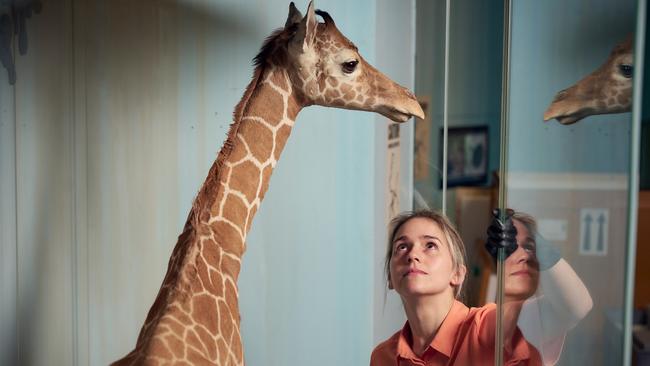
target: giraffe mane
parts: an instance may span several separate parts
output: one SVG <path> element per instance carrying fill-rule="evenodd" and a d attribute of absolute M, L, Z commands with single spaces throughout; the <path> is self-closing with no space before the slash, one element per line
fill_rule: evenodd
<path fill-rule="evenodd" d="M 255 67 L 252 78 L 245 90 L 242 98 L 235 107 L 233 114 L 233 121 L 230 126 L 227 136 L 219 153 L 213 168 L 209 174 L 208 179 L 218 183 L 222 169 L 224 163 L 228 158 L 232 151 L 238 131 L 241 125 L 241 121 L 243 113 L 266 68 L 271 64 L 278 65 L 284 65 L 286 62 L 286 55 L 288 42 L 295 32 L 297 27 L 297 23 L 287 28 L 279 28 L 266 38 L 259 52 L 253 59 L 253 66 Z M 196 208 L 201 204 L 201 200 L 198 196 L 193 206 Z"/>
<path fill-rule="evenodd" d="M 295 32 L 296 25 L 276 30 L 265 40 L 258 55 L 253 59 L 254 70 L 252 79 L 247 86 L 242 98 L 236 106 L 233 115 L 233 121 L 230 126 L 226 139 L 219 153 L 215 163 L 211 168 L 203 187 L 211 187 L 211 189 L 202 189 L 194 200 L 182 233 L 178 238 L 171 257 L 168 263 L 168 269 L 158 294 L 147 315 L 145 324 L 141 330 L 136 343 L 136 347 L 126 358 L 133 358 L 142 353 L 143 344 L 149 341 L 152 333 L 164 314 L 163 309 L 167 307 L 166 299 L 174 294 L 184 294 L 179 289 L 170 287 L 167 283 L 174 283 L 176 278 L 180 275 L 178 269 L 172 270 L 170 268 L 179 268 L 187 260 L 189 254 L 184 245 L 196 232 L 200 223 L 203 205 L 210 196 L 209 190 L 221 189 L 218 184 L 224 163 L 228 158 L 232 151 L 237 134 L 240 127 L 243 113 L 266 68 L 272 63 L 281 66 L 286 59 L 286 43 Z M 285 52 L 279 52 L 283 47 Z M 182 286 L 188 286 L 186 282 Z"/>

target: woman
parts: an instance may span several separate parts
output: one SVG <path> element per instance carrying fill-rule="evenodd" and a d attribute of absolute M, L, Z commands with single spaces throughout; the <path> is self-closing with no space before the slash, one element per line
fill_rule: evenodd
<path fill-rule="evenodd" d="M 562 258 L 556 248 L 538 233 L 535 219 L 531 216 L 520 212 L 511 213 L 516 233 L 516 241 L 517 245 L 505 261 L 504 298 L 505 307 L 511 307 L 510 315 L 517 315 L 516 322 L 525 339 L 537 349 L 541 355 L 544 365 L 555 365 L 560 358 L 566 333 L 588 314 L 593 305 L 592 299 L 586 287 L 570 265 Z M 491 244 L 495 240 L 488 240 L 488 251 L 496 253 Z M 539 285 L 544 295 L 534 296 Z"/>
<path fill-rule="evenodd" d="M 496 320 L 496 306 L 491 304 L 478 308 L 469 308 L 457 300 L 460 295 L 466 272 L 463 243 L 458 233 L 444 216 L 430 211 L 419 211 L 402 214 L 392 221 L 386 256 L 386 271 L 389 288 L 395 290 L 400 296 L 406 313 L 407 321 L 403 328 L 373 350 L 370 366 L 401 365 L 493 365 L 494 359 Z M 541 365 L 540 355 L 523 337 L 516 325 L 516 319 L 521 306 L 504 309 L 504 357 L 506 365 Z M 510 221 L 500 226 L 503 230 L 499 232 L 494 244 L 505 246 L 515 243 L 515 232 Z"/>

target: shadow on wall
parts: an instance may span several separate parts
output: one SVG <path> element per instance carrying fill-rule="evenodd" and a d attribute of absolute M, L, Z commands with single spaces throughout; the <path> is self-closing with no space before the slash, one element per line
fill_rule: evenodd
<path fill-rule="evenodd" d="M 136 2 L 120 1 L 105 4 L 95 1 L 85 7 L 89 10 L 86 27 L 91 27 L 98 22 L 107 21 L 115 25 L 122 24 L 129 21 L 129 15 L 138 16 L 153 15 L 160 25 L 165 22 L 165 17 L 172 21 L 181 17 L 189 19 L 202 25 L 206 34 L 211 34 L 227 35 L 230 44 L 234 44 L 243 40 L 257 40 L 260 33 L 265 33 L 264 29 L 258 28 L 258 23 L 252 19 L 245 19 L 251 13 L 244 10 L 243 2 L 226 10 L 226 6 L 202 4 L 191 1 L 179 1 L 165 0 L 163 1 L 140 1 Z M 8 75 L 9 84 L 16 85 L 16 56 L 14 52 L 14 41 L 18 46 L 18 53 L 23 56 L 27 54 L 29 42 L 28 21 L 35 14 L 39 14 L 44 10 L 41 0 L 8 0 L 0 4 L 0 60 Z M 132 42 L 126 42 L 122 45 L 137 46 L 138 39 L 143 40 L 138 31 L 127 35 Z M 112 15 L 118 14 L 122 10 L 127 17 L 113 18 Z M 97 9 L 108 10 L 106 14 L 99 12 L 92 13 L 93 6 Z M 135 25 L 140 26 L 146 24 L 143 16 Z"/>
<path fill-rule="evenodd" d="M 28 48 L 28 39 L 26 23 L 27 19 L 31 17 L 32 13 L 40 13 L 42 9 L 42 4 L 40 0 L 8 0 L 0 3 L 0 61 L 5 69 L 7 70 L 9 83 L 14 86 L 16 79 L 16 75 L 13 50 L 13 41 L 15 37 L 18 42 L 19 55 L 25 55 Z"/>

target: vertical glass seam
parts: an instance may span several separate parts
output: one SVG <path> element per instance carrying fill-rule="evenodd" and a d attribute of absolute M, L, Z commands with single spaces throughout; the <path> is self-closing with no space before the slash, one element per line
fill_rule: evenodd
<path fill-rule="evenodd" d="M 512 4 L 511 0 L 504 0 L 503 50 L 502 86 L 500 132 L 500 155 L 498 205 L 501 209 L 501 219 L 505 218 L 505 210 L 507 206 L 506 188 L 507 176 L 508 135 L 509 113 L 509 97 L 511 30 L 512 23 L 511 14 Z M 499 248 L 497 252 L 497 304 L 495 344 L 495 365 L 503 365 L 503 323 L 504 281 L 505 259 L 506 257 L 504 248 Z"/>
<path fill-rule="evenodd" d="M 20 308 L 20 297 L 19 299 L 20 289 L 19 285 L 20 283 L 19 249 L 19 225 L 18 220 L 19 218 L 18 193 L 18 129 L 19 125 L 17 115 L 17 92 L 16 92 L 18 80 L 16 75 L 16 81 L 12 87 L 13 97 L 13 120 L 14 126 L 13 130 L 14 134 L 14 167 L 14 213 L 15 211 L 14 230 L 15 234 L 14 238 L 15 252 L 15 299 L 16 319 L 14 323 L 15 327 L 16 346 L 15 355 L 17 363 L 21 365 L 21 342 L 20 327 L 21 317 L 18 311 Z M 13 64 L 15 68 L 16 65 L 16 44 L 12 35 L 11 42 Z"/>
<path fill-rule="evenodd" d="M 446 0 L 445 11 L 445 29 L 444 74 L 443 109 L 443 137 L 442 186 L 442 211 L 445 216 L 447 213 L 446 207 L 447 195 L 447 181 L 448 135 L 448 103 L 449 81 L 449 49 L 450 27 L 450 8 L 451 0 Z"/>
<path fill-rule="evenodd" d="M 76 68 L 75 45 L 75 19 L 74 8 L 75 2 L 72 0 L 69 2 L 70 20 L 70 35 L 71 49 L 70 53 L 72 68 L 71 67 L 70 84 L 72 86 L 71 103 L 72 128 L 70 132 L 71 134 L 72 183 L 72 187 L 73 191 L 72 196 L 71 224 L 72 246 L 71 250 L 72 258 L 72 267 L 71 271 L 72 281 L 72 362 L 74 366 L 79 365 L 79 277 L 78 254 L 79 250 L 78 225 L 78 212 L 77 208 L 78 200 L 78 173 L 77 158 L 78 151 L 76 137 L 77 128 L 76 107 L 76 77 L 75 72 Z"/>
<path fill-rule="evenodd" d="M 635 49 L 632 115 L 629 183 L 628 200 L 629 204 L 628 211 L 627 246 L 626 256 L 623 331 L 623 365 L 627 366 L 631 365 L 634 288 L 636 256 L 637 222 L 639 179 L 640 141 L 643 77 L 646 10 L 646 0 L 639 0 L 637 10 L 636 35 L 634 49 Z"/>

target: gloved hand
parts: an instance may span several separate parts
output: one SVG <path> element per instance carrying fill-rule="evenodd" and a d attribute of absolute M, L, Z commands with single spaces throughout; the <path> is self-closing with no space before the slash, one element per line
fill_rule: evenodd
<path fill-rule="evenodd" d="M 500 247 L 505 249 L 506 258 L 512 254 L 518 248 L 516 240 L 517 232 L 512 221 L 513 210 L 509 209 L 506 210 L 505 217 L 503 221 L 500 219 L 501 213 L 500 209 L 494 209 L 492 213 L 494 215 L 491 223 L 487 230 L 488 239 L 485 245 L 486 249 L 495 260 L 497 259 L 497 252 Z"/>

